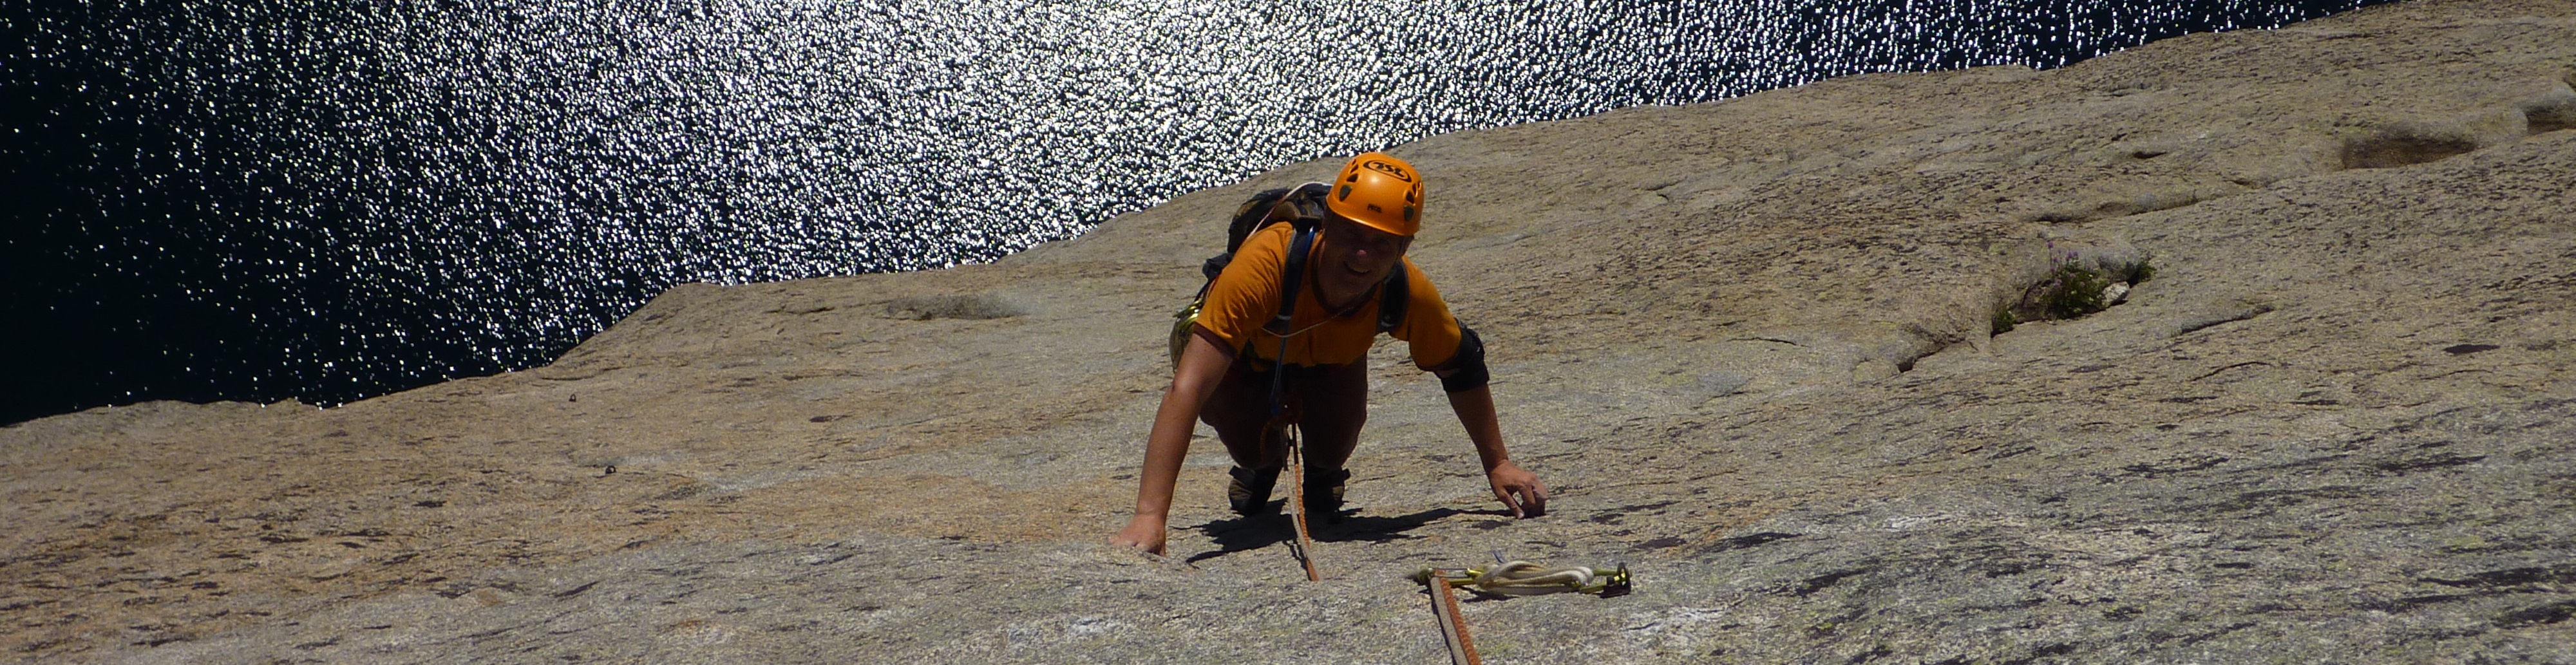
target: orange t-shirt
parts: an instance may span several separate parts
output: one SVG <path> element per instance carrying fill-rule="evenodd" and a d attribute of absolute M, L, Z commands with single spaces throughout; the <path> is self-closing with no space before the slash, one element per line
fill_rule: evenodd
<path fill-rule="evenodd" d="M 1239 354 L 1249 351 L 1265 366 L 1275 366 L 1281 339 L 1263 328 L 1278 313 L 1285 259 L 1294 238 L 1293 225 L 1278 222 L 1247 236 L 1231 262 L 1212 283 L 1196 321 L 1199 328 Z M 1319 254 L 1309 254 L 1285 352 L 1289 363 L 1306 366 L 1344 364 L 1363 360 L 1376 339 L 1380 294 L 1373 289 L 1356 308 L 1335 318 L 1320 302 L 1314 276 L 1320 264 Z M 1461 328 L 1432 284 L 1409 259 L 1401 259 L 1402 278 L 1408 280 L 1407 311 L 1401 324 L 1388 334 L 1407 343 L 1416 366 L 1428 369 L 1448 361 L 1457 351 L 1462 338 Z"/>

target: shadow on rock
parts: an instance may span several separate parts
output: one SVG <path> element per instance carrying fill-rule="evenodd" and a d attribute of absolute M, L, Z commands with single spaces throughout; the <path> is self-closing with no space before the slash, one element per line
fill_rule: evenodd
<path fill-rule="evenodd" d="M 1366 541 L 1380 543 L 1420 538 L 1408 532 L 1434 521 L 1454 515 L 1466 514 L 1461 511 L 1445 508 L 1436 508 L 1404 515 L 1383 517 L 1355 515 L 1347 511 L 1314 529 L 1311 535 L 1318 541 L 1333 542 Z"/>
<path fill-rule="evenodd" d="M 1310 525 L 1312 538 L 1321 542 L 1346 542 L 1361 541 L 1382 543 L 1418 538 L 1408 532 L 1440 519 L 1467 513 L 1449 508 L 1439 508 L 1398 516 L 1366 516 L 1347 509 L 1329 518 L 1319 519 Z M 1285 514 L 1268 513 L 1259 515 L 1211 521 L 1195 527 L 1218 545 L 1219 549 L 1190 556 L 1185 561 L 1193 563 L 1237 552 L 1252 550 L 1293 540 L 1295 536 L 1292 519 Z"/>
<path fill-rule="evenodd" d="M 1236 552 L 1258 549 L 1272 544 L 1285 542 L 1294 538 L 1293 525 L 1286 515 L 1266 513 L 1232 519 L 1215 520 L 1193 527 L 1207 535 L 1220 549 L 1190 556 L 1184 561 L 1194 563 Z"/>

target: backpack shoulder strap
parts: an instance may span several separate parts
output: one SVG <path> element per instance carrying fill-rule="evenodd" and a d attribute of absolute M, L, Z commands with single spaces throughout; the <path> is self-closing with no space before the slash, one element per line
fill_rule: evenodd
<path fill-rule="evenodd" d="M 1381 285 L 1377 325 L 1376 329 L 1378 333 L 1385 334 L 1401 326 L 1406 316 L 1409 303 L 1409 271 L 1404 268 L 1404 264 L 1399 261 L 1397 273 L 1391 276 Z"/>
<path fill-rule="evenodd" d="M 1284 414 L 1284 405 L 1282 401 L 1287 364 L 1287 337 L 1292 331 L 1292 318 L 1306 260 L 1320 225 L 1311 218 L 1301 217 L 1296 223 L 1296 230 L 1285 264 L 1280 311 L 1264 329 L 1279 337 L 1279 347 L 1271 373 L 1271 382 L 1268 401 L 1270 416 L 1275 420 Z"/>
<path fill-rule="evenodd" d="M 1295 227 L 1295 233 L 1284 261 L 1280 306 L 1279 312 L 1269 324 L 1265 325 L 1265 330 L 1282 337 L 1282 348 L 1284 354 L 1285 338 L 1292 330 L 1291 320 L 1302 281 L 1302 274 L 1320 225 L 1305 219 L 1291 220 Z M 1278 360 L 1285 361 L 1284 355 Z"/>
<path fill-rule="evenodd" d="M 1286 205 L 1292 208 L 1282 220 L 1277 210 L 1267 213 L 1267 221 L 1258 224 L 1256 228 L 1285 221 L 1293 226 L 1295 234 L 1284 260 L 1280 311 L 1265 329 L 1282 338 L 1284 354 L 1284 336 L 1291 332 L 1290 323 L 1298 294 L 1303 282 L 1303 271 L 1324 216 L 1323 196 L 1331 190 L 1328 184 L 1311 182 L 1292 188 L 1277 190 L 1280 195 L 1272 199 L 1273 205 Z"/>

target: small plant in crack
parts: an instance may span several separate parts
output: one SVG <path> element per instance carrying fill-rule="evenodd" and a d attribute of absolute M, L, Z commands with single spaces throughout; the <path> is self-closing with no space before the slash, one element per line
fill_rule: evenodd
<path fill-rule="evenodd" d="M 2153 277 L 2155 270 L 2150 260 L 2151 256 L 2141 255 L 2136 262 L 2122 266 L 2123 270 L 2114 275 L 2120 281 L 2133 285 L 2147 281 Z"/>
<path fill-rule="evenodd" d="M 2054 262 L 2047 282 L 2038 285 L 2041 312 L 2049 319 L 2071 319 L 2103 310 L 2107 307 L 2104 290 L 2113 283 L 2106 275 L 2070 261 Z"/>
<path fill-rule="evenodd" d="M 2130 286 L 2152 277 L 2155 271 L 2149 257 L 2141 256 L 2134 261 L 2086 261 L 2076 249 L 2061 250 L 2051 241 L 2049 245 L 2049 269 L 2044 279 L 2026 288 L 2018 301 L 1997 308 L 1990 321 L 1991 333 L 2011 331 L 2016 323 L 2046 320 L 2073 319 L 2101 311 L 2122 301 Z"/>

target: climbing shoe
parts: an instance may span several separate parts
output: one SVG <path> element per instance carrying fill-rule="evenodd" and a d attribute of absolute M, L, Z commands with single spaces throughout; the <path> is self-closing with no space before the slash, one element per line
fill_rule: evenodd
<path fill-rule="evenodd" d="M 1231 478 L 1227 492 L 1231 509 L 1240 515 L 1251 516 L 1264 512 L 1268 509 L 1269 497 L 1281 471 L 1280 467 L 1255 470 L 1236 466 L 1229 471 Z"/>
<path fill-rule="evenodd" d="M 1338 520 L 1344 502 L 1345 486 L 1352 473 L 1345 469 L 1326 469 L 1306 468 L 1303 493 L 1305 511 L 1310 519 L 1319 517 L 1328 520 Z"/>

